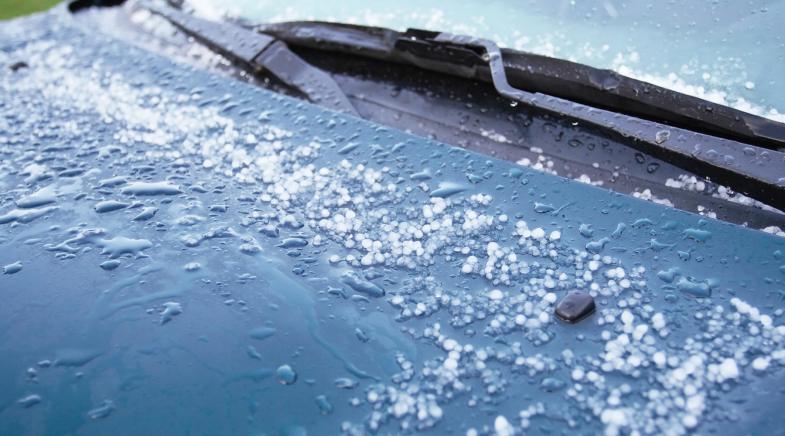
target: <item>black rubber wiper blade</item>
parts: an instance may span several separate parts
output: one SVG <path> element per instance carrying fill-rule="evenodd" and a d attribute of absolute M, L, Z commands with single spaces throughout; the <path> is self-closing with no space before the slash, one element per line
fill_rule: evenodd
<path fill-rule="evenodd" d="M 484 52 L 483 60 L 487 60 L 494 86 L 499 93 L 515 101 L 611 131 L 628 139 L 641 150 L 681 166 L 699 169 L 701 174 L 722 181 L 728 181 L 730 185 L 763 202 L 785 211 L 785 153 L 779 152 L 720 138 L 708 137 L 700 133 L 655 122 L 627 117 L 621 120 L 615 112 L 581 105 L 561 98 L 523 91 L 512 86 L 507 79 L 502 53 L 499 47 L 492 41 L 447 33 L 436 35 L 435 40 L 482 48 Z"/>
<path fill-rule="evenodd" d="M 723 138 L 730 139 L 774 150 L 785 150 L 785 124 L 618 74 L 610 70 L 599 69 L 569 61 L 508 49 L 500 49 L 509 83 L 516 88 L 561 98 L 580 103 Z M 334 50 L 416 65 L 454 75 L 488 81 L 487 60 L 481 58 L 482 53 L 464 42 L 436 40 L 440 32 L 416 29 L 399 32 L 388 29 L 340 23 L 316 22 L 288 22 L 254 26 L 261 32 L 273 35 L 292 44 L 323 50 Z"/>
<path fill-rule="evenodd" d="M 310 101 L 337 111 L 359 116 L 355 109 L 346 96 L 330 75 L 319 69 L 312 66 L 290 50 L 285 43 L 273 37 L 230 24 L 214 22 L 198 18 L 170 7 L 141 3 L 141 7 L 165 19 L 185 34 L 191 37 L 250 73 L 257 74 L 264 72 L 271 75 L 292 89 L 302 94 Z"/>
<path fill-rule="evenodd" d="M 753 144 L 775 150 L 785 150 L 785 124 L 770 119 L 621 75 L 613 70 L 595 68 L 565 60 L 511 50 L 501 49 L 505 59 L 505 64 L 511 83 L 518 87 L 532 86 L 539 92 L 606 109 L 707 133 L 711 135 Z"/>
<path fill-rule="evenodd" d="M 715 134 L 692 122 L 673 123 L 655 116 L 644 117 L 618 110 L 541 92 L 534 86 L 519 87 L 521 75 L 510 74 L 527 70 L 524 64 L 512 68 L 506 58 L 510 52 L 502 50 L 492 41 L 471 37 L 409 28 L 404 34 L 388 29 L 320 22 L 293 22 L 258 26 L 257 30 L 285 40 L 292 45 L 325 51 L 337 51 L 389 61 L 409 64 L 428 70 L 492 83 L 499 94 L 529 107 L 608 132 L 622 139 L 632 147 L 727 186 L 781 210 L 785 210 L 785 154 L 756 137 L 744 141 Z M 663 95 L 676 101 L 690 97 L 659 87 Z M 782 124 L 758 117 L 760 123 L 776 133 Z M 724 110 L 755 117 L 730 108 Z M 649 107 L 644 100 L 639 100 L 640 106 Z M 680 112 L 675 104 L 672 111 Z M 639 82 L 643 86 L 655 86 Z"/>
<path fill-rule="evenodd" d="M 610 70 L 599 69 L 564 60 L 499 48 L 497 52 L 504 57 L 503 68 L 505 75 L 513 86 L 616 112 L 623 113 L 711 135 L 748 143 L 774 150 L 785 151 L 785 124 L 719 104 L 626 77 Z M 443 34 L 438 34 L 432 41 L 463 45 L 469 45 L 478 39 L 463 36 L 446 38 Z M 483 44 L 496 44 L 484 39 Z"/>

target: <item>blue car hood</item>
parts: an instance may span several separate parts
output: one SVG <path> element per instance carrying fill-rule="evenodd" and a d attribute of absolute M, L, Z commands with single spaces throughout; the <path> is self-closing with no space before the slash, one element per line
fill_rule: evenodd
<path fill-rule="evenodd" d="M 782 303 L 785 292 L 785 239 L 638 200 L 366 122 L 167 60 L 79 25 L 60 7 L 50 13 L 3 23 L 0 32 L 0 299 L 0 434 L 346 434 L 423 432 L 467 434 L 562 433 L 589 434 L 778 433 L 783 425 L 785 342 Z M 597 311 L 575 325 L 559 321 L 553 310 L 568 293 L 576 291 L 593 296 Z"/>

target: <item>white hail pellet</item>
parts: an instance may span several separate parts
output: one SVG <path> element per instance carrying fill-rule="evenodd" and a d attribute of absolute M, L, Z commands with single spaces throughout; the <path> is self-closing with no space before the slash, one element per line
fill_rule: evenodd
<path fill-rule="evenodd" d="M 488 294 L 488 298 L 495 301 L 501 300 L 504 297 L 503 292 L 498 289 L 492 289 Z"/>

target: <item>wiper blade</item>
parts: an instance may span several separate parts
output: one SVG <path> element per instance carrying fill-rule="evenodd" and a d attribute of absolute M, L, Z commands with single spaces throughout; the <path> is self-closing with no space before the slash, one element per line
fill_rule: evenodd
<path fill-rule="evenodd" d="M 568 61 L 499 48 L 491 41 L 460 35 L 453 35 L 410 28 L 396 44 L 397 48 L 419 54 L 443 50 L 447 47 L 457 48 L 478 47 L 488 48 L 492 46 L 504 60 L 499 71 L 503 71 L 515 87 L 566 99 L 600 108 L 607 109 L 704 133 L 780 151 L 785 150 L 785 124 L 627 77 L 610 70 L 598 69 Z M 484 58 L 478 65 L 475 60 L 474 67 L 486 64 Z M 471 60 L 464 60 L 464 65 L 471 65 Z"/>
<path fill-rule="evenodd" d="M 318 22 L 281 23 L 260 27 L 253 31 L 246 26 L 202 20 L 174 9 L 146 6 L 148 10 L 161 16 L 187 34 L 246 70 L 256 73 L 267 72 L 303 93 L 311 101 L 341 111 L 359 116 L 345 94 L 329 74 L 312 66 L 290 51 L 283 41 L 294 46 L 303 46 L 323 51 L 338 51 L 390 61 L 411 64 L 425 69 L 473 79 L 491 82 L 499 94 L 532 108 L 606 131 L 645 153 L 700 174 L 781 210 L 785 210 L 785 153 L 710 135 L 696 126 L 675 126 L 632 116 L 543 93 L 524 90 L 513 84 L 509 73 L 517 70 L 504 60 L 509 54 L 490 41 L 471 37 L 413 29 L 403 33 L 381 28 Z M 661 92 L 687 97 L 669 90 Z M 779 125 L 772 121 L 768 127 Z"/>
<path fill-rule="evenodd" d="M 686 129 L 774 150 L 785 151 L 785 124 L 759 116 L 624 76 L 610 70 L 599 69 L 568 61 L 500 47 L 506 76 L 513 87 L 560 98 Z M 344 52 L 410 64 L 450 74 L 487 81 L 492 81 L 481 48 L 469 42 L 480 40 L 463 36 L 461 41 L 445 39 L 440 32 L 416 29 L 399 32 L 388 29 L 347 24 L 309 21 L 266 24 L 254 27 L 261 32 L 275 36 L 291 44 L 317 49 Z"/>
<path fill-rule="evenodd" d="M 529 56 L 523 53 L 501 49 L 492 41 L 471 37 L 414 29 L 402 33 L 388 29 L 320 22 L 292 22 L 258 26 L 256 30 L 285 40 L 293 46 L 307 47 L 312 49 L 343 52 L 388 61 L 410 64 L 428 70 L 492 83 L 499 94 L 529 107 L 608 132 L 635 148 L 648 154 L 699 174 L 779 209 L 785 211 L 785 154 L 777 149 L 785 149 L 785 126 L 779 123 L 628 78 L 623 79 L 639 84 L 640 89 L 657 90 L 660 106 L 671 100 L 671 116 L 662 116 L 658 107 L 642 97 L 635 101 L 651 115 L 647 117 L 631 114 L 620 107 L 614 108 L 601 104 L 588 104 L 596 95 L 584 90 L 596 87 L 589 82 L 573 79 L 584 86 L 565 93 L 576 98 L 572 99 L 537 91 L 544 86 L 540 82 L 526 83 L 532 78 L 525 64 L 506 61 L 508 56 Z M 689 115 L 689 109 L 679 105 L 688 99 L 700 102 L 701 107 L 719 109 L 708 111 L 723 115 L 708 123 L 715 129 L 707 129 L 693 117 L 674 122 L 675 114 Z M 727 118 L 730 113 L 733 120 L 754 120 L 761 129 L 751 133 L 736 129 L 734 135 L 718 135 L 715 131 L 721 130 L 728 133 L 732 126 L 723 128 L 721 120 Z M 564 81 L 555 76 L 566 75 L 564 68 L 554 68 L 551 87 Z M 600 71 L 586 66 L 579 66 L 587 70 Z M 624 100 L 616 106 L 629 106 Z M 552 60 L 576 66 L 571 62 Z M 770 134 L 765 139 L 761 133 Z M 521 83 L 530 85 L 522 88 Z"/>
<path fill-rule="evenodd" d="M 496 44 L 488 40 L 440 32 L 433 40 L 440 42 L 446 42 L 466 46 L 481 47 L 485 53 L 494 86 L 499 93 L 512 100 L 568 117 L 602 128 L 607 128 L 624 137 L 632 140 L 644 151 L 681 166 L 701 169 L 704 174 L 722 179 L 733 179 L 733 185 L 770 204 L 783 210 L 785 205 L 785 153 L 741 144 L 733 141 L 715 138 L 707 144 L 701 144 L 703 135 L 683 129 L 673 127 L 654 122 L 617 119 L 619 115 L 606 110 L 582 106 L 561 98 L 532 93 L 515 88 L 508 83 L 501 51 Z"/>
<path fill-rule="evenodd" d="M 319 69 L 312 66 L 290 50 L 285 43 L 273 37 L 248 30 L 238 26 L 204 20 L 182 12 L 173 8 L 142 3 L 140 6 L 165 19 L 181 31 L 252 74 L 266 72 L 294 90 L 302 94 L 310 101 L 327 107 L 337 111 L 359 116 L 355 109 L 346 96 L 330 75 Z"/>

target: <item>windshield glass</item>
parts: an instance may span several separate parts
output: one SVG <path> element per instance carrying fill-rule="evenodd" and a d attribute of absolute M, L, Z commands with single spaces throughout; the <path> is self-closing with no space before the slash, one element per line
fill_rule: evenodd
<path fill-rule="evenodd" d="M 246 18 L 259 22 L 302 20 L 324 20 L 387 27 L 399 30 L 412 27 L 478 36 L 494 40 L 503 46 L 580 62 L 596 67 L 613 69 L 626 75 L 780 121 L 785 121 L 785 92 L 782 87 L 785 74 L 785 41 L 779 28 L 785 9 L 784 1 L 754 0 L 743 3 L 712 1 L 630 3 L 614 0 L 591 2 L 535 0 L 520 1 L 500 0 L 480 2 L 460 1 L 447 3 L 431 0 L 400 2 L 369 2 L 362 0 L 348 0 L 341 2 L 319 2 L 311 0 L 292 0 L 285 2 L 247 0 L 191 0 L 191 4 L 198 14 L 212 19 L 227 14 Z"/>

